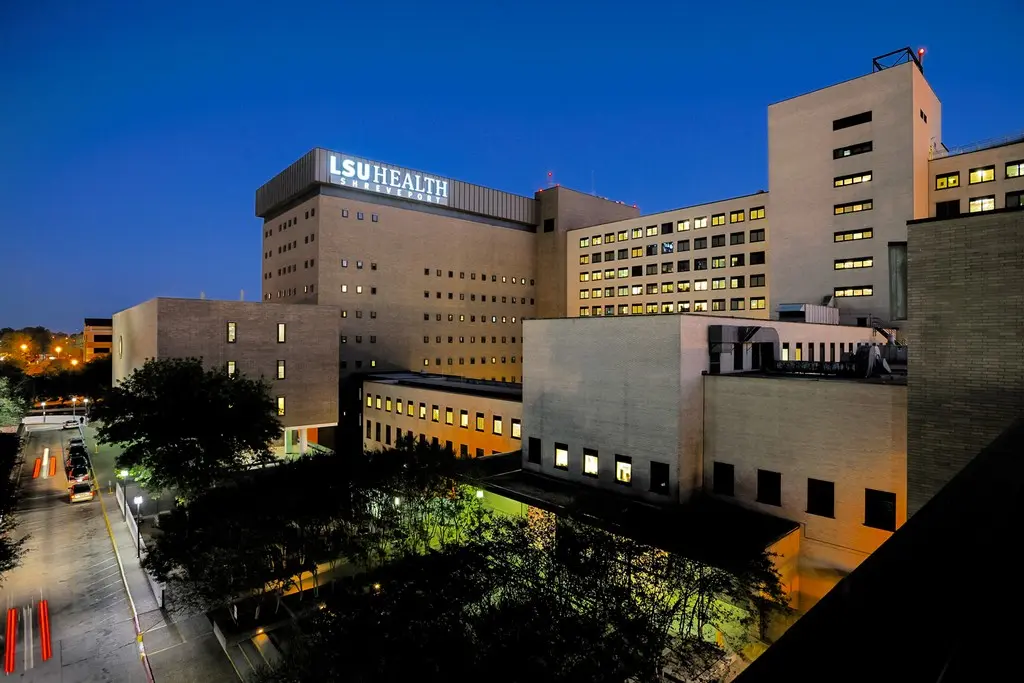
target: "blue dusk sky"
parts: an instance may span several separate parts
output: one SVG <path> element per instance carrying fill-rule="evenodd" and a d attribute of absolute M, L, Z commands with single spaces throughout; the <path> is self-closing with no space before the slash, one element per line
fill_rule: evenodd
<path fill-rule="evenodd" d="M 870 72 L 872 57 L 906 46 L 926 46 L 925 73 L 943 103 L 943 138 L 948 146 L 1009 134 L 1024 128 L 1024 92 L 1020 84 L 1021 0 L 993 0 L 976 7 L 953 1 L 913 2 L 616 2 L 569 0 L 558 2 L 264 2 L 80 2 L 0 2 L 0 250 L 0 327 L 40 324 L 68 331 L 80 329 L 83 317 L 103 317 L 154 296 L 210 297 L 260 299 L 262 222 L 253 215 L 254 190 L 312 147 L 322 146 L 526 195 L 545 185 L 549 169 L 560 184 L 638 205 L 646 213 L 767 189 L 766 107 L 771 103 Z"/>

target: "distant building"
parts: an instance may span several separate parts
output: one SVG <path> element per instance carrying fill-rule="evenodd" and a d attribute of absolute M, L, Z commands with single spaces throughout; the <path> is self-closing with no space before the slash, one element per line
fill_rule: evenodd
<path fill-rule="evenodd" d="M 112 319 L 106 318 L 85 318 L 83 330 L 84 362 L 88 362 L 97 357 L 106 357 L 110 355 L 112 346 Z"/>

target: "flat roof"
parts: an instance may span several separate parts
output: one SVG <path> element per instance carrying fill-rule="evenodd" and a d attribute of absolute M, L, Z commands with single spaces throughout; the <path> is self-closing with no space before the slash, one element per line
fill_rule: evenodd
<path fill-rule="evenodd" d="M 939 218 L 940 217 L 933 217 L 917 219 L 907 221 L 907 226 L 914 225 L 943 222 L 950 222 L 967 219 L 976 219 L 998 215 L 1017 213 L 1024 210 L 1024 206 L 997 209 L 981 212 L 960 214 L 956 216 Z"/>
<path fill-rule="evenodd" d="M 766 198 L 770 195 L 770 190 L 760 190 L 751 193 L 729 197 L 712 201 L 659 211 L 654 213 L 640 215 L 632 218 L 620 219 L 580 227 L 569 230 L 567 232 L 582 230 L 594 229 L 599 227 L 632 221 L 637 221 L 654 218 L 666 214 L 689 210 L 698 209 L 716 204 L 754 197 L 762 196 Z"/>
<path fill-rule="evenodd" d="M 522 401 L 522 385 L 518 383 L 503 382 L 468 378 L 451 375 L 442 375 L 401 371 L 392 373 L 378 373 L 366 375 L 363 382 L 373 382 L 470 395 L 520 402 Z"/>
<path fill-rule="evenodd" d="M 779 372 L 768 372 L 757 370 L 759 371 L 730 372 L 726 373 L 712 374 L 705 372 L 706 376 L 763 379 L 800 380 L 808 380 L 838 382 L 849 382 L 899 386 L 907 386 L 907 375 L 895 374 L 873 377 L 854 377 L 834 375 L 820 375 L 811 373 Z"/>
<path fill-rule="evenodd" d="M 745 563 L 800 526 L 795 522 L 746 509 L 705 495 L 700 495 L 681 505 L 667 498 L 663 507 L 583 484 L 561 480 L 521 469 L 477 480 L 478 484 L 489 490 L 526 504 L 567 516 L 692 559 L 727 568 Z"/>
<path fill-rule="evenodd" d="M 84 326 L 103 327 L 112 327 L 112 318 L 84 318 Z"/>

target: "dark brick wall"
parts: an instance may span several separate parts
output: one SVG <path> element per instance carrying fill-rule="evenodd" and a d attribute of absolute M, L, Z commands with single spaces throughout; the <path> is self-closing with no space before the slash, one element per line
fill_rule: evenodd
<path fill-rule="evenodd" d="M 908 429 L 908 513 L 912 515 L 981 450 L 1024 413 L 1024 212 L 999 212 L 910 225 L 908 231 L 909 344 Z"/>

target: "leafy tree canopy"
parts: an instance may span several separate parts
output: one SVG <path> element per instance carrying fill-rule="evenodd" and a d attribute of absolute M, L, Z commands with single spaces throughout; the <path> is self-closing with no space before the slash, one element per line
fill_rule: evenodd
<path fill-rule="evenodd" d="M 229 375 L 222 369 L 204 369 L 200 358 L 150 359 L 117 386 L 112 388 L 93 409 L 92 417 L 100 422 L 97 437 L 101 442 L 118 445 L 123 449 L 117 460 L 117 467 L 129 468 L 136 479 L 154 491 L 173 489 L 181 500 L 194 499 L 210 487 L 245 469 L 274 461 L 269 445 L 283 432 L 264 381 Z"/>
<path fill-rule="evenodd" d="M 21 443 L 17 435 L 9 433 L 0 433 L 0 578 L 19 565 L 25 551 L 25 545 L 28 539 L 28 535 L 15 539 L 15 530 L 17 526 L 16 508 L 18 489 L 15 481 L 11 476 L 13 469 L 20 465 L 18 455 Z"/>
<path fill-rule="evenodd" d="M 13 427 L 19 425 L 27 407 L 27 403 L 14 384 L 6 377 L 0 377 L 0 427 Z"/>

